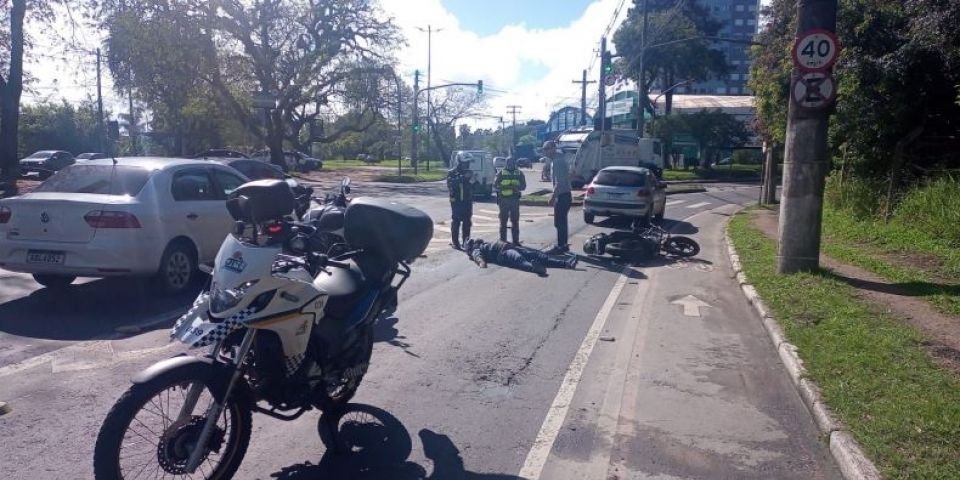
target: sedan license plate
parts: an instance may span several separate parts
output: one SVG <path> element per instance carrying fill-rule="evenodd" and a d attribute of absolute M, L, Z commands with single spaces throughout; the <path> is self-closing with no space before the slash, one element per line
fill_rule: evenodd
<path fill-rule="evenodd" d="M 65 256 L 64 252 L 54 251 L 33 250 L 29 250 L 26 259 L 27 263 L 36 264 L 54 264 L 59 265 L 64 263 Z"/>

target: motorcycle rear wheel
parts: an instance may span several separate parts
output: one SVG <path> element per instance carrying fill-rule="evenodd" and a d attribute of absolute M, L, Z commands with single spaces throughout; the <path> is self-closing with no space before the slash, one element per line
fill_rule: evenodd
<path fill-rule="evenodd" d="M 230 479 L 240 466 L 250 441 L 252 417 L 249 408 L 235 401 L 229 401 L 223 409 L 200 466 L 193 474 L 185 474 L 185 467 L 189 453 L 206 419 L 206 409 L 218 395 L 219 388 L 210 388 L 209 375 L 201 365 L 192 364 L 173 370 L 148 382 L 131 386 L 114 405 L 104 421 L 97 438 L 94 455 L 94 473 L 97 480 L 135 478 L 143 471 L 159 471 L 174 475 L 202 475 L 206 479 Z M 181 422 L 176 419 L 191 384 L 202 383 L 205 387 L 190 417 Z M 123 448 L 129 443 L 130 451 Z"/>

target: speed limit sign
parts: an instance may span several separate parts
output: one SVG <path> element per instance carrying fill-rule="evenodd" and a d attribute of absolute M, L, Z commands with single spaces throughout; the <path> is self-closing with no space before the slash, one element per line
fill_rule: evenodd
<path fill-rule="evenodd" d="M 839 52 L 839 42 L 834 32 L 822 29 L 814 29 L 799 35 L 793 47 L 792 54 L 795 65 L 803 71 L 823 71 L 829 69 L 837 61 Z"/>

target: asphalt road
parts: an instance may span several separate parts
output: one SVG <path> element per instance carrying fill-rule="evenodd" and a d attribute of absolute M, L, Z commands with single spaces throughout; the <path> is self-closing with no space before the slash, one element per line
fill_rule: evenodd
<path fill-rule="evenodd" d="M 317 435 L 317 411 L 287 423 L 256 415 L 251 445 L 237 478 L 411 478 L 623 478 L 839 478 L 835 466 L 759 322 L 737 288 L 722 248 L 722 226 L 737 205 L 756 199 L 756 188 L 718 184 L 705 193 L 669 196 L 666 227 L 699 240 L 704 250 L 694 261 L 627 266 L 583 256 L 577 270 L 551 271 L 548 279 L 496 266 L 481 270 L 447 245 L 447 204 L 442 184 L 411 185 L 355 185 L 355 194 L 386 195 L 422 208 L 436 220 L 435 239 L 402 292 L 397 315 L 378 324 L 372 365 L 354 402 L 370 423 L 368 430 L 388 437 L 360 456 L 335 455 L 325 450 Z M 138 370 L 183 349 L 167 342 L 168 321 L 138 334 L 116 333 L 117 326 L 150 324 L 181 307 L 187 298 L 157 298 L 138 282 L 95 280 L 74 287 L 64 296 L 53 296 L 24 276 L 0 271 L 0 396 L 13 410 L 0 418 L 0 479 L 90 478 L 93 442 L 106 412 Z M 530 246 L 549 246 L 555 234 L 549 208 L 524 207 L 521 237 Z M 475 236 L 496 239 L 495 205 L 475 205 Z M 573 245 L 616 224 L 584 225 L 576 208 L 570 214 Z"/>

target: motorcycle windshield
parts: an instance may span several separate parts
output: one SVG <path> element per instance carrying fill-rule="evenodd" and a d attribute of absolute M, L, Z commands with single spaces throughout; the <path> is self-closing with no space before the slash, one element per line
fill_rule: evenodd
<path fill-rule="evenodd" d="M 242 242 L 233 235 L 228 235 L 221 246 L 215 260 L 213 272 L 213 286 L 211 290 L 218 288 L 233 289 L 253 280 L 257 280 L 265 276 L 269 277 L 273 263 L 281 250 L 279 246 L 259 246 Z"/>

